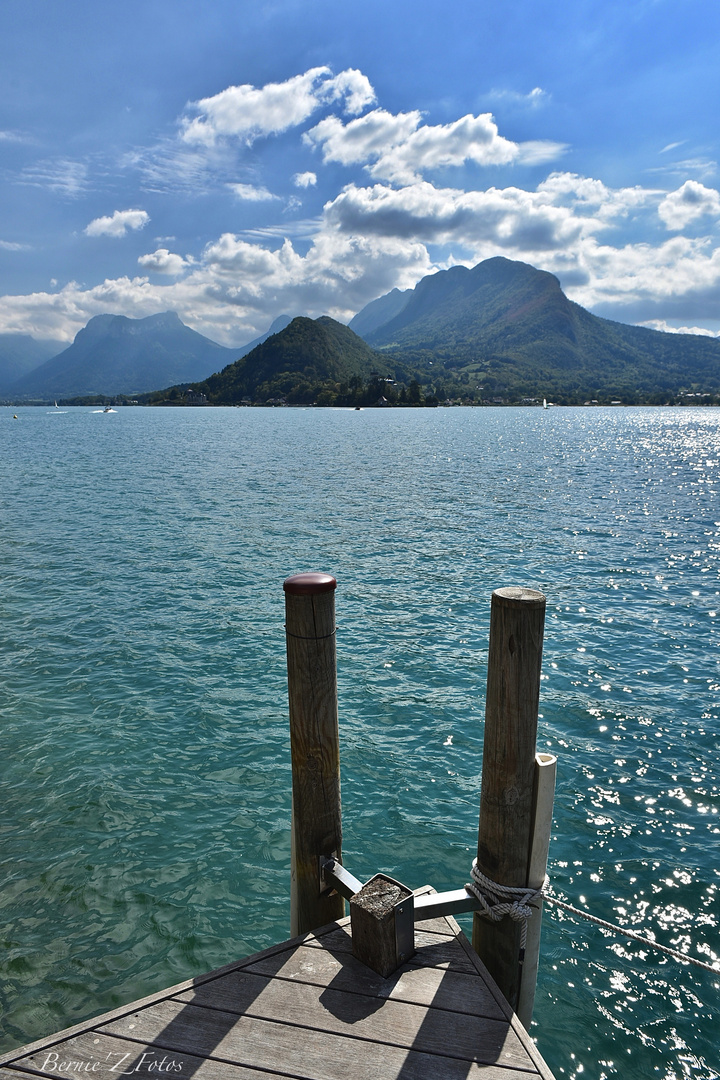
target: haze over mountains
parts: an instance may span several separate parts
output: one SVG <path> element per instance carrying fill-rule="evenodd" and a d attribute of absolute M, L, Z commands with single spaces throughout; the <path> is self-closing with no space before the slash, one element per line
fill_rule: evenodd
<path fill-rule="evenodd" d="M 16 381 L 55 355 L 65 347 L 63 342 L 50 340 L 36 340 L 28 334 L 0 334 L 0 395 L 4 395 Z"/>
<path fill-rule="evenodd" d="M 174 312 L 167 312 L 136 320 L 124 316 L 102 315 L 94 317 L 76 336 L 72 344 L 58 353 L 55 347 L 49 352 L 42 345 L 55 346 L 60 343 L 38 343 L 27 337 L 24 351 L 25 363 L 12 366 L 9 361 L 0 370 L 8 373 L 0 383 L 0 393 L 12 395 L 15 400 L 93 395 L 142 394 L 176 382 L 193 382 L 204 378 L 240 357 L 289 323 L 289 316 L 279 315 L 267 333 L 241 347 L 225 348 L 184 325 Z M 0 338 L 0 359 L 3 344 Z"/>
<path fill-rule="evenodd" d="M 720 395 L 720 340 L 705 337 L 664 333 L 598 318 L 565 297 L 555 276 L 523 263 L 493 257 L 470 269 L 459 265 L 423 278 L 413 290 L 394 290 L 369 304 L 346 327 L 331 319 L 279 316 L 267 333 L 239 348 L 225 348 L 185 326 L 172 311 L 138 320 L 109 315 L 96 316 L 77 335 L 72 345 L 3 388 L 14 400 L 105 395 L 152 395 L 153 400 L 189 401 L 201 393 L 210 402 L 236 403 L 244 399 L 263 404 L 268 398 L 327 403 L 347 401 L 351 380 L 357 397 L 359 381 L 377 392 L 382 380 L 397 380 L 406 388 L 415 378 L 423 385 L 425 398 L 513 402 L 540 396 L 568 402 L 615 397 L 625 401 L 664 401 L 683 394 Z"/>

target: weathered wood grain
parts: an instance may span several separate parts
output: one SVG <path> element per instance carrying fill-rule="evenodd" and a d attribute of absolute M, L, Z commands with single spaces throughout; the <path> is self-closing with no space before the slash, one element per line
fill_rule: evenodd
<path fill-rule="evenodd" d="M 150 1044 L 109 1036 L 97 1031 L 91 1031 L 79 1035 L 55 1050 L 37 1052 L 18 1063 L 18 1071 L 0 1070 L 1 1080 L 20 1080 L 25 1074 L 81 1079 L 110 1080 L 130 1074 L 141 1080 L 151 1077 L 156 1080 L 187 1080 L 191 1077 L 206 1080 L 267 1080 L 267 1074 L 244 1066 L 237 1066 L 210 1058 L 206 1059 L 185 1053 L 175 1056 Z M 72 1064 L 78 1064 L 79 1068 L 67 1068 Z M 57 1070 L 61 1063 L 64 1069 Z"/>
<path fill-rule="evenodd" d="M 269 1071 L 299 1073 L 317 1080 L 338 1080 L 338 1062 L 349 1063 L 362 1063 L 363 1069 L 376 1068 L 391 1054 L 397 1059 L 398 1051 L 430 1054 L 435 1060 L 437 1077 L 438 1058 L 518 1068 L 527 1067 L 528 1061 L 514 1034 L 506 1025 L 498 1024 L 481 1032 L 470 1017 L 460 1017 L 461 1025 L 453 1024 L 452 1029 L 438 1024 L 432 1013 L 424 1026 L 427 1011 L 417 1008 L 418 1017 L 401 1016 L 412 1007 L 394 1009 L 393 1017 L 400 1025 L 394 1033 L 390 1025 L 381 1032 L 389 1038 L 367 1037 L 368 1024 L 361 1012 L 346 1012 L 347 1001 L 336 1002 L 331 991 L 327 1009 L 318 1003 L 316 1008 L 325 1013 L 322 1028 L 294 1025 L 293 1016 L 285 1012 L 285 1023 L 249 1015 L 239 1016 L 213 1008 L 203 1008 L 174 1001 L 164 1002 L 152 1009 L 114 1023 L 107 1029 L 109 1034 L 128 1035 L 175 1053 L 192 1052 L 204 1057 L 210 1056 Z M 372 1015 L 370 1027 L 377 1025 L 377 1012 Z M 336 1016 L 333 1008 L 340 1010 L 343 1016 Z M 350 995 L 336 995 L 345 1000 Z M 282 1007 L 289 1007 L 287 998 Z"/>
<path fill-rule="evenodd" d="M 477 864 L 479 869 L 494 882 L 509 887 L 526 887 L 531 840 L 538 705 L 545 608 L 544 594 L 520 587 L 495 590 L 492 595 Z M 512 1007 L 516 1009 L 520 983 L 520 924 L 505 917 L 500 923 L 493 923 L 476 913 L 473 920 L 473 946 Z"/>
<path fill-rule="evenodd" d="M 292 776 L 291 932 L 294 936 L 344 916 L 344 899 L 335 892 L 319 892 L 319 857 L 334 855 L 341 861 L 342 836 L 336 659 L 334 577 L 322 574 L 299 574 L 284 581 L 286 616 L 287 660 Z"/>
<path fill-rule="evenodd" d="M 353 955 L 383 977 L 388 977 L 409 958 L 414 950 L 413 937 L 414 926 L 411 909 L 412 890 L 382 874 L 377 874 L 365 884 L 350 900 Z M 407 914 L 408 941 L 398 946 L 397 907 L 402 904 Z"/>
<path fill-rule="evenodd" d="M 465 971 L 455 971 L 447 961 L 445 966 L 415 967 L 408 963 L 387 979 L 381 977 L 351 956 L 345 953 L 336 958 L 329 949 L 299 947 L 290 954 L 260 961 L 246 970 L 296 982 L 304 982 L 317 986 L 328 986 L 331 982 L 335 989 L 351 993 L 364 994 L 454 1011 L 471 1013 L 503 1020 L 504 1014 L 484 982 L 463 956 Z"/>
<path fill-rule="evenodd" d="M 552 1074 L 452 918 L 445 920 L 447 934 L 420 934 L 426 940 L 413 962 L 389 980 L 382 980 L 351 957 L 347 919 L 192 980 L 13 1053 L 0 1071 L 0 1080 L 19 1080 L 30 1075 L 61 1075 L 46 1066 L 48 1051 L 64 1061 L 102 1063 L 103 1070 L 63 1070 L 65 1076 L 113 1080 L 120 1072 L 110 1070 L 107 1054 L 130 1054 L 122 1061 L 124 1074 L 147 1080 L 255 1080 L 291 1076 L 303 1080 L 533 1080 L 552 1080 Z M 150 1070 L 150 1064 L 165 1058 L 184 1062 L 181 1072 Z M 414 962 L 423 953 L 426 961 L 434 957 L 438 966 Z"/>

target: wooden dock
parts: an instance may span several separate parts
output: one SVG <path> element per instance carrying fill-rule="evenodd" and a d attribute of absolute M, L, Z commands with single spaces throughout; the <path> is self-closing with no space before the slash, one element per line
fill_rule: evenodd
<path fill-rule="evenodd" d="M 0 1080 L 21 1080 L 29 1074 L 105 1080 L 118 1076 L 211 1080 L 246 1080 L 286 1076 L 314 1080 L 521 1080 L 554 1079 L 529 1036 L 496 987 L 453 918 L 440 918 L 416 924 L 416 954 L 386 980 L 352 957 L 349 917 L 81 1024 L 0 1057 Z"/>

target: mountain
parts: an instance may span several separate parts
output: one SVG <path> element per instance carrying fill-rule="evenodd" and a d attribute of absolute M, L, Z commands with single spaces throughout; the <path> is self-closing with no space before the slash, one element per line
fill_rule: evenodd
<path fill-rule="evenodd" d="M 63 347 L 63 342 L 52 340 L 36 340 L 31 335 L 7 333 L 0 335 L 0 394 L 4 394 L 14 382 L 57 354 Z"/>
<path fill-rule="evenodd" d="M 389 293 L 371 302 L 353 317 L 348 326 L 360 336 L 366 338 L 375 331 L 395 318 L 404 308 L 408 302 L 414 290 L 410 289 L 401 291 L 396 288 Z"/>
<path fill-rule="evenodd" d="M 373 383 L 373 401 L 381 395 L 383 379 L 395 376 L 397 365 L 371 348 L 349 328 L 324 315 L 316 320 L 297 316 L 286 327 L 257 346 L 249 353 L 210 377 L 189 387 L 192 398 L 202 393 L 211 404 L 236 404 L 244 399 L 263 403 L 280 399 L 295 403 L 332 403 L 352 386 L 357 390 L 366 382 Z M 180 401 L 185 391 L 176 387 L 150 397 L 150 401 Z"/>
<path fill-rule="evenodd" d="M 235 350 L 235 357 L 240 358 L 246 355 L 259 345 L 265 342 L 271 336 L 279 332 L 291 323 L 292 319 L 290 316 L 283 314 L 274 319 L 268 331 Z"/>
<path fill-rule="evenodd" d="M 598 318 L 570 300 L 563 294 L 556 276 L 525 264 L 498 257 L 480 263 L 470 270 L 459 265 L 423 278 L 407 296 L 388 294 L 361 311 L 351 324 L 371 326 L 363 335 L 370 345 L 431 375 L 437 385 L 445 378 L 462 380 L 470 389 L 480 388 L 483 398 L 496 394 L 513 401 L 524 395 L 565 397 L 569 400 L 614 395 L 626 400 L 648 400 L 691 390 L 716 395 L 720 392 L 720 341 L 706 337 L 670 334 Z M 384 308 L 391 314 L 380 326 L 374 316 Z"/>
<path fill-rule="evenodd" d="M 106 314 L 94 317 L 76 336 L 72 345 L 28 374 L 15 381 L 8 390 L 15 400 L 31 398 L 55 398 L 97 394 L 109 395 L 142 393 L 176 382 L 191 382 L 205 377 L 237 357 L 237 350 L 221 346 L 184 325 L 173 311 L 139 319 Z"/>

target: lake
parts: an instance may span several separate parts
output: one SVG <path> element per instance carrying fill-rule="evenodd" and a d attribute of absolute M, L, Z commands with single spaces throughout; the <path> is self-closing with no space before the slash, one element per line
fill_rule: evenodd
<path fill-rule="evenodd" d="M 720 745 L 720 410 L 699 408 L 181 409 L 119 408 L 115 411 L 0 408 L 0 573 L 0 706 L 3 765 L 0 1003 L 5 1050 L 289 937 L 290 771 L 282 581 L 295 571 L 320 570 L 335 574 L 345 863 L 362 880 L 381 869 L 415 887 L 458 888 L 467 880 L 477 838 L 490 595 L 495 588 L 516 584 L 539 588 L 548 596 L 538 746 L 560 758 L 549 871 L 556 896 L 709 962 L 719 955 Z M 677 962 L 547 905 L 532 1035 L 557 1077 L 718 1077 L 717 1006 L 720 976 Z"/>

